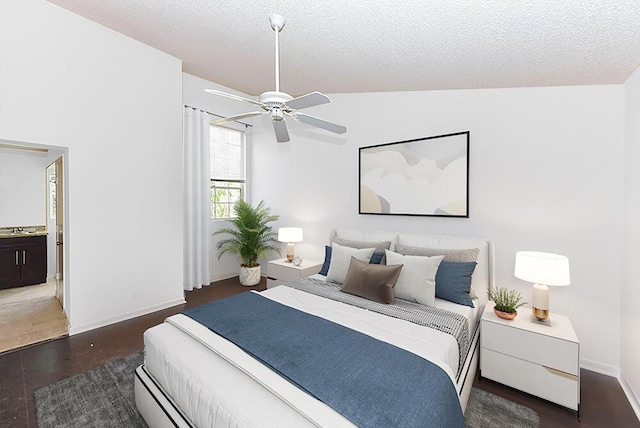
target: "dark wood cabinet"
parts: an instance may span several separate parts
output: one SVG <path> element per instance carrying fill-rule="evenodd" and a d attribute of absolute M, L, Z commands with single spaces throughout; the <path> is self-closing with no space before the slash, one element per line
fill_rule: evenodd
<path fill-rule="evenodd" d="M 47 254 L 46 235 L 40 236 L 31 236 L 4 238 L 0 238 L 0 289 L 15 287 L 19 286 L 37 284 L 46 282 L 47 268 Z"/>
<path fill-rule="evenodd" d="M 21 272 L 21 267 L 19 261 L 19 254 L 18 250 L 12 247 L 5 247 L 0 244 L 0 288 L 7 288 L 13 285 L 7 285 L 10 284 L 16 284 L 20 282 Z"/>

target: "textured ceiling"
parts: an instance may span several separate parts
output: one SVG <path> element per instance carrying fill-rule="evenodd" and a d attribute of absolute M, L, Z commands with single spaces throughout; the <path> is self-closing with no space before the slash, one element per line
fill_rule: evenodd
<path fill-rule="evenodd" d="M 338 93 L 570 85 L 622 84 L 640 63 L 640 0 L 365 0 L 361 1 L 255 0 L 194 0 L 186 1 L 164 0 L 48 0 L 55 4 L 182 59 L 183 71 L 252 95 L 274 89 L 274 34 L 267 20 L 271 12 L 284 15 L 288 22 L 281 35 L 281 90 L 296 95 L 316 90 L 328 93 Z"/>

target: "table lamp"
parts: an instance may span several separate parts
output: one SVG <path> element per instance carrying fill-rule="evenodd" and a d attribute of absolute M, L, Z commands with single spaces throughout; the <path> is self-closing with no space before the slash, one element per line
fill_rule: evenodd
<path fill-rule="evenodd" d="M 303 232 L 302 228 L 294 227 L 283 227 L 278 229 L 278 241 L 287 243 L 287 261 L 292 262 L 294 258 L 294 242 L 303 242 Z"/>
<path fill-rule="evenodd" d="M 516 255 L 514 274 L 516 277 L 525 281 L 534 283 L 532 299 L 532 312 L 534 317 L 540 321 L 547 321 L 549 318 L 549 290 L 547 286 L 565 286 L 570 284 L 570 277 L 569 262 L 567 257 L 558 254 L 530 251 L 518 251 Z"/>

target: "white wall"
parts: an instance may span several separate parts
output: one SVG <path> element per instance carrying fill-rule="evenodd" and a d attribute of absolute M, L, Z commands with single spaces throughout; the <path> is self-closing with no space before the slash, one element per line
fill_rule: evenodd
<path fill-rule="evenodd" d="M 0 227 L 38 226 L 46 224 L 46 193 L 45 170 L 47 166 L 47 154 L 43 152 L 29 151 L 4 148 L 0 148 Z"/>
<path fill-rule="evenodd" d="M 348 132 L 340 137 L 295 124 L 290 127 L 292 142 L 277 145 L 269 128 L 255 129 L 252 148 L 254 200 L 265 199 L 275 214 L 281 214 L 281 224 L 304 227 L 305 242 L 296 245 L 297 254 L 321 261 L 331 227 L 411 231 L 487 237 L 495 243 L 497 284 L 519 289 L 527 299 L 531 298 L 531 285 L 513 277 L 515 252 L 519 250 L 540 250 L 568 255 L 571 265 L 572 285 L 551 288 L 551 311 L 570 315 L 580 341 L 583 367 L 615 375 L 620 365 L 620 317 L 619 313 L 621 270 L 620 249 L 622 245 L 624 143 L 623 130 L 623 88 L 619 86 L 530 88 L 391 93 L 341 94 L 331 96 L 334 103 L 309 109 L 309 113 L 347 126 Z M 470 134 L 470 219 L 358 215 L 358 147 L 467 130 Z"/>
<path fill-rule="evenodd" d="M 254 106 L 246 103 L 206 93 L 203 89 L 215 89 L 246 97 L 251 97 L 246 94 L 234 90 L 183 72 L 183 100 L 185 105 L 198 108 L 225 117 L 255 110 Z M 237 257 L 227 254 L 218 259 L 216 245 L 219 240 L 225 237 L 221 235 L 214 235 L 215 231 L 230 225 L 229 221 L 212 220 L 210 224 L 210 264 L 211 282 L 237 276 L 239 271 L 239 261 Z M 246 143 L 248 147 L 252 144 L 252 127 L 248 127 L 235 123 L 227 123 L 225 126 L 244 131 L 246 132 Z M 251 164 L 250 151 L 247 150 L 247 177 L 250 177 Z M 251 200 L 251 190 L 249 186 L 246 200 Z M 252 124 L 257 120 L 251 120 Z M 212 120 L 217 118 L 212 116 Z"/>
<path fill-rule="evenodd" d="M 0 139 L 68 148 L 66 196 L 65 277 L 65 307 L 74 333 L 183 302 L 182 281 L 182 85 L 181 62 L 177 59 L 41 0 L 1 0 L 0 8 Z"/>
<path fill-rule="evenodd" d="M 637 415 L 640 417 L 640 314 L 637 307 L 640 303 L 640 225 L 637 221 L 640 217 L 640 68 L 628 79 L 625 85 L 625 175 L 625 198 L 624 247 L 622 260 L 621 315 L 621 382 L 631 400 Z"/>

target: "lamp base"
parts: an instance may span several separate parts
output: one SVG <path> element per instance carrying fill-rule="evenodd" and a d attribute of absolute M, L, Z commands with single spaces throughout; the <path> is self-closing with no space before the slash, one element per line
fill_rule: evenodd
<path fill-rule="evenodd" d="M 534 324 L 539 324 L 547 326 L 551 326 L 551 322 L 550 318 L 544 319 L 540 319 L 536 317 L 533 315 L 531 315 L 531 322 L 536 323 Z"/>
<path fill-rule="evenodd" d="M 287 243 L 287 255 L 286 257 L 288 262 L 292 262 L 295 256 L 294 255 L 294 245 L 292 242 L 288 242 L 290 243 Z"/>
<path fill-rule="evenodd" d="M 549 318 L 549 290 L 546 285 L 538 284 L 534 284 L 533 288 L 532 299 L 532 313 L 534 317 L 541 321 L 545 320 Z"/>
<path fill-rule="evenodd" d="M 543 321 L 549 319 L 549 310 L 547 309 L 542 309 L 534 307 L 532 307 L 532 315 L 537 319 Z"/>

